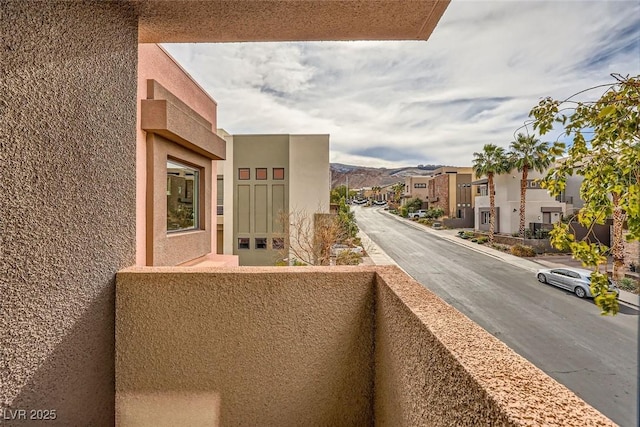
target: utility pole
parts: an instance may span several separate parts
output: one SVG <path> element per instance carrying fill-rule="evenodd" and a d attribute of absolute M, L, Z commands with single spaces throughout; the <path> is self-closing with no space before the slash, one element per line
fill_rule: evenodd
<path fill-rule="evenodd" d="M 345 196 L 346 202 L 348 205 L 349 199 L 349 176 L 347 172 L 346 179 L 346 191 Z"/>

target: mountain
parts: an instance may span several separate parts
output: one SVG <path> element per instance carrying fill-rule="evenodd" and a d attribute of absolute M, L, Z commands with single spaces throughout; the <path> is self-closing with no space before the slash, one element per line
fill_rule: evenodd
<path fill-rule="evenodd" d="M 432 171 L 443 165 L 420 165 L 413 167 L 405 167 L 393 169 L 381 168 L 376 168 L 335 163 L 330 163 L 331 179 L 331 188 L 346 184 L 348 176 L 348 181 L 349 188 L 357 188 L 389 185 L 400 181 L 404 182 L 405 176 L 426 175 L 430 175 Z"/>

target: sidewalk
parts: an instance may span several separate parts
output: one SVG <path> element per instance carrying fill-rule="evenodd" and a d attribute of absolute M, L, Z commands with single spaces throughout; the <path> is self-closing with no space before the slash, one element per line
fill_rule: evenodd
<path fill-rule="evenodd" d="M 403 218 L 385 211 L 380 211 L 397 220 L 405 223 L 417 229 L 434 235 L 440 238 L 497 259 L 512 265 L 534 273 L 538 270 L 544 268 L 565 267 L 569 266 L 574 267 L 580 267 L 579 262 L 574 260 L 569 256 L 564 256 L 550 257 L 545 261 L 545 257 L 527 258 L 518 257 L 492 248 L 487 245 L 478 244 L 458 237 L 458 229 L 449 229 L 435 230 L 430 227 L 425 226 L 408 219 Z M 362 232 L 360 232 L 363 243 L 367 242 L 365 248 L 369 254 L 369 247 L 372 247 L 370 257 L 372 263 L 378 265 L 389 265 L 389 259 L 393 265 L 398 265 L 389 257 L 372 241 Z M 640 307 L 640 296 L 626 291 L 620 290 L 619 301 L 639 307 Z"/>

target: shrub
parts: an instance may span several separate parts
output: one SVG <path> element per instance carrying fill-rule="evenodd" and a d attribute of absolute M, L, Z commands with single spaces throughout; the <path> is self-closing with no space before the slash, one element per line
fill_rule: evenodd
<path fill-rule="evenodd" d="M 406 206 L 402 206 L 401 208 L 400 206 L 400 216 L 404 218 L 407 218 L 408 216 L 408 210 Z"/>
<path fill-rule="evenodd" d="M 510 250 L 511 254 L 516 256 L 523 257 L 532 257 L 536 256 L 536 253 L 533 247 L 525 245 L 517 244 L 512 246 Z"/>
<path fill-rule="evenodd" d="M 631 278 L 625 277 L 623 278 L 617 282 L 618 287 L 623 290 L 637 293 L 639 289 L 638 288 L 639 283 Z"/>
<path fill-rule="evenodd" d="M 478 244 L 483 244 L 489 241 L 488 237 L 484 236 L 481 236 L 476 239 Z"/>
<path fill-rule="evenodd" d="M 510 247 L 506 245 L 494 243 L 490 246 L 494 249 L 499 250 L 504 252 L 508 252 L 510 251 Z"/>
<path fill-rule="evenodd" d="M 426 214 L 428 218 L 437 219 L 443 216 L 444 214 L 444 210 L 440 208 L 432 208 L 427 210 Z"/>
<path fill-rule="evenodd" d="M 336 265 L 359 265 L 362 260 L 362 255 L 358 253 L 352 251 L 346 250 L 340 252 L 336 257 L 336 262 L 335 260 Z"/>
<path fill-rule="evenodd" d="M 470 239 L 475 237 L 475 233 L 469 231 L 465 231 L 457 234 L 463 239 Z"/>

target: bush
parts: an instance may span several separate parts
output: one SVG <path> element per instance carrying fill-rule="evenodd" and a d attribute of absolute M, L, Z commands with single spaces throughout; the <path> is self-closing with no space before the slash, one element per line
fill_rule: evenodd
<path fill-rule="evenodd" d="M 516 256 L 523 257 L 532 257 L 536 256 L 536 253 L 533 247 L 525 245 L 517 244 L 512 246 L 510 250 L 511 254 Z"/>
<path fill-rule="evenodd" d="M 618 287 L 623 290 L 632 292 L 636 293 L 640 290 L 638 287 L 639 283 L 631 278 L 625 277 L 623 278 L 617 282 Z"/>
<path fill-rule="evenodd" d="M 408 216 L 408 210 L 406 206 L 402 206 L 401 208 L 400 206 L 400 216 L 404 218 L 407 218 Z"/>
<path fill-rule="evenodd" d="M 405 205 L 405 206 L 409 211 L 413 212 L 422 209 L 422 201 L 421 199 L 416 197 L 417 198 L 410 199 Z"/>
<path fill-rule="evenodd" d="M 335 260 L 336 265 L 359 265 L 362 260 L 362 255 L 358 253 L 352 251 L 346 250 L 340 252 L 336 257 L 336 262 Z"/>
<path fill-rule="evenodd" d="M 488 237 L 484 236 L 479 236 L 481 237 L 478 237 L 476 242 L 479 244 L 484 244 L 489 241 Z"/>
<path fill-rule="evenodd" d="M 506 245 L 494 243 L 490 245 L 492 248 L 503 252 L 510 252 L 510 247 L 507 245 Z"/>
<path fill-rule="evenodd" d="M 433 224 L 433 220 L 424 218 L 421 218 L 417 220 L 419 223 L 427 226 L 431 226 Z"/>

